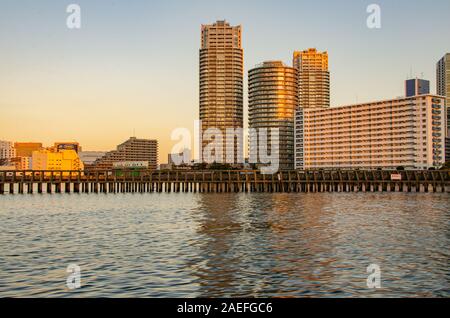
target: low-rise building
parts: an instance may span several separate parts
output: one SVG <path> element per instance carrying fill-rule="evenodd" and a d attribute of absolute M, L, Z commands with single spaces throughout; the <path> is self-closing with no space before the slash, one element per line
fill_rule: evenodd
<path fill-rule="evenodd" d="M 144 161 L 148 162 L 148 169 L 156 170 L 158 163 L 158 140 L 140 139 L 132 137 L 120 145 L 118 145 L 116 150 L 108 152 L 103 156 L 94 162 L 91 168 L 95 170 L 103 170 L 112 169 L 115 162 L 136 161 Z"/>
<path fill-rule="evenodd" d="M 9 171 L 16 170 L 16 166 L 14 165 L 2 165 L 4 166 L 0 166 L 0 171 Z"/>
<path fill-rule="evenodd" d="M 97 151 L 81 151 L 83 152 L 79 152 L 78 154 L 85 167 L 85 169 L 89 169 L 95 162 L 97 160 L 103 157 L 106 153 L 107 152 Z"/>
<path fill-rule="evenodd" d="M 19 157 L 32 157 L 32 152 L 35 151 L 43 149 L 43 145 L 42 143 L 34 142 L 14 142 L 14 147 L 16 151 L 16 156 Z"/>
<path fill-rule="evenodd" d="M 16 152 L 12 142 L 6 141 L 0 141 L 0 165 L 10 165 L 11 159 L 16 157 Z"/>
<path fill-rule="evenodd" d="M 66 150 L 73 150 L 78 153 L 82 151 L 82 149 L 78 142 L 55 142 L 53 148 L 55 151 Z"/>
<path fill-rule="evenodd" d="M 43 150 L 39 150 L 32 153 L 32 169 L 35 170 L 66 171 L 84 170 L 84 166 L 77 153 L 75 150 L 62 150 L 48 149 Z"/>
<path fill-rule="evenodd" d="M 44 149 L 42 143 L 36 142 L 15 142 L 14 147 L 16 151 L 16 158 L 13 160 L 17 170 L 32 170 L 32 152 Z"/>
<path fill-rule="evenodd" d="M 14 160 L 15 165 L 17 170 L 31 170 L 32 168 L 32 158 L 31 156 L 29 157 L 16 157 Z"/>
<path fill-rule="evenodd" d="M 113 169 L 115 175 L 118 176 L 127 176 L 125 175 L 139 176 L 141 171 L 148 170 L 149 166 L 149 165 L 148 161 L 124 161 L 122 162 L 114 162 L 113 164 L 112 171 Z"/>

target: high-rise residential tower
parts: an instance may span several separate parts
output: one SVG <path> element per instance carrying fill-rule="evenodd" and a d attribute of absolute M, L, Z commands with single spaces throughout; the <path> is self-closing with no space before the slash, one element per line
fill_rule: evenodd
<path fill-rule="evenodd" d="M 423 95 L 430 94 L 430 82 L 427 80 L 415 78 L 416 79 L 410 79 L 405 81 L 405 95 L 406 97 L 410 97 L 419 95 Z"/>
<path fill-rule="evenodd" d="M 299 106 L 302 108 L 330 108 L 330 74 L 328 68 L 328 52 L 318 52 L 315 48 L 311 48 L 304 51 L 295 51 L 293 55 L 293 66 L 298 70 L 299 88 Z"/>
<path fill-rule="evenodd" d="M 446 142 L 445 146 L 446 150 L 446 154 L 445 156 L 446 162 L 450 162 L 450 53 L 448 53 L 442 58 L 441 58 L 437 64 L 437 95 L 444 96 L 446 99 L 446 115 L 447 123 Z"/>
<path fill-rule="evenodd" d="M 270 146 L 273 141 L 278 142 L 278 147 L 279 169 L 294 169 L 294 119 L 295 111 L 298 105 L 298 92 L 297 69 L 286 66 L 281 61 L 267 61 L 257 66 L 249 71 L 249 128 L 257 130 L 257 135 L 250 134 L 250 158 L 257 158 L 256 155 L 260 155 L 261 147 L 267 147 L 268 152 L 274 151 Z M 259 137 L 260 129 L 267 129 L 268 132 L 266 145 L 260 145 L 261 140 L 255 139 Z M 279 134 L 277 140 L 273 140 L 273 136 L 268 129 L 279 128 Z"/>
<path fill-rule="evenodd" d="M 447 53 L 443 58 L 438 61 L 437 66 L 437 95 L 444 96 L 446 97 L 446 102 L 447 106 L 450 106 L 450 53 Z"/>
<path fill-rule="evenodd" d="M 201 161 L 205 161 L 202 155 L 202 150 L 214 138 L 209 134 L 203 134 L 209 129 L 219 129 L 223 136 L 223 147 L 222 154 L 217 162 L 238 163 L 238 154 L 242 154 L 242 138 L 236 137 L 231 143 L 231 138 L 227 141 L 225 137 L 228 129 L 243 128 L 243 52 L 241 40 L 241 26 L 232 26 L 225 21 L 218 21 L 211 25 L 202 25 L 201 32 L 200 65 L 200 103 L 199 116 L 202 123 L 201 134 L 204 138 L 201 144 Z"/>

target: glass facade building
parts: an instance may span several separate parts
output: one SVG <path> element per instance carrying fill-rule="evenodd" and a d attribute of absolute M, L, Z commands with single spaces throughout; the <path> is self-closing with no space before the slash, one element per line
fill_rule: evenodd
<path fill-rule="evenodd" d="M 417 79 L 412 79 L 406 80 L 405 85 L 405 95 L 406 97 L 410 97 L 418 95 L 423 95 L 430 94 L 430 82 L 427 80 L 421 79 L 415 78 Z"/>
<path fill-rule="evenodd" d="M 249 128 L 256 129 L 257 135 L 250 134 L 250 157 L 253 158 L 260 154 L 255 152 L 262 149 L 266 146 L 270 154 L 272 150 L 270 146 L 272 142 L 278 142 L 278 149 L 279 167 L 281 170 L 294 168 L 294 120 L 295 110 L 298 105 L 298 90 L 297 71 L 295 68 L 286 66 L 280 61 L 267 61 L 257 66 L 249 71 Z M 259 144 L 257 138 L 261 129 L 267 129 L 268 133 L 267 144 L 265 145 Z M 270 128 L 278 128 L 279 133 L 276 141 L 270 133 Z"/>

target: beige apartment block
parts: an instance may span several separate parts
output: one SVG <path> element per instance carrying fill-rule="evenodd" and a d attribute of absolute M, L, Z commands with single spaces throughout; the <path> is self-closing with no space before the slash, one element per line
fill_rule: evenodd
<path fill-rule="evenodd" d="M 158 141 L 153 139 L 139 139 L 135 137 L 130 137 L 128 140 L 117 146 L 116 150 L 111 151 L 106 153 L 91 164 L 89 168 L 95 170 L 112 169 L 114 163 L 121 162 L 131 162 L 144 161 L 148 163 L 148 168 L 155 170 L 158 164 Z"/>
<path fill-rule="evenodd" d="M 202 122 L 201 134 L 205 137 L 203 133 L 209 129 L 219 129 L 223 136 L 223 150 L 220 162 L 237 162 L 237 157 L 238 151 L 242 152 L 242 139 L 237 142 L 226 142 L 225 134 L 227 129 L 243 128 L 243 52 L 241 40 L 241 26 L 232 26 L 225 21 L 218 21 L 211 25 L 202 25 L 201 30 L 200 69 L 200 76 L 199 117 Z M 200 145 L 204 148 L 213 139 L 211 134 L 207 134 Z M 225 154 L 230 156 L 228 159 Z"/>
<path fill-rule="evenodd" d="M 329 169 L 338 168 L 342 169 L 351 168 L 373 169 L 380 168 L 394 169 L 400 166 L 410 169 L 424 169 L 440 167 L 444 162 L 446 121 L 444 101 L 444 97 L 433 95 L 422 95 L 412 97 L 389 100 L 325 109 L 308 109 L 298 108 L 296 113 L 295 152 L 296 156 L 295 167 L 299 169 L 315 169 L 320 168 Z"/>
<path fill-rule="evenodd" d="M 12 142 L 6 141 L 0 141 L 0 159 L 3 160 L 9 160 L 15 157 L 16 155 L 16 151 Z"/>

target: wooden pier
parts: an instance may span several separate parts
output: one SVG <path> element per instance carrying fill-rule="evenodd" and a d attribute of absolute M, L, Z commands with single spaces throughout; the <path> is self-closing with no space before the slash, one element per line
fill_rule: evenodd
<path fill-rule="evenodd" d="M 119 177 L 114 171 L 0 171 L 0 194 L 49 193 L 116 193 L 135 192 L 139 193 L 150 192 L 213 192 L 217 193 L 236 192 L 276 192 L 280 193 L 299 192 L 443 192 L 450 193 L 450 170 L 432 171 L 381 171 L 375 170 L 367 171 L 353 170 L 351 171 L 284 171 L 271 175 L 264 175 L 257 171 L 172 171 L 168 172 L 156 171 L 122 171 Z"/>

